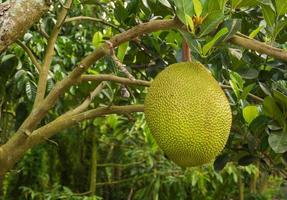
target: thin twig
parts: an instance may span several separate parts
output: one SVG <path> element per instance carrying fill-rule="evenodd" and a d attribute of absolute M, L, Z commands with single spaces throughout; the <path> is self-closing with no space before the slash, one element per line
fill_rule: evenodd
<path fill-rule="evenodd" d="M 122 64 L 120 60 L 116 57 L 113 45 L 110 41 L 106 41 L 106 42 L 108 45 L 110 49 L 110 55 L 113 60 L 118 68 L 126 75 L 129 79 L 134 81 L 135 79 L 135 77 L 128 71 L 124 65 L 125 64 Z"/>
<path fill-rule="evenodd" d="M 90 94 L 84 101 L 84 102 L 70 112 L 68 113 L 71 114 L 75 114 L 80 113 L 87 109 L 90 104 L 95 97 L 99 94 L 106 85 L 106 82 L 101 82 Z"/>
<path fill-rule="evenodd" d="M 105 20 L 97 18 L 86 16 L 78 16 L 74 17 L 68 18 L 65 20 L 65 23 L 76 21 L 79 20 L 77 21 L 84 20 L 88 20 L 98 22 L 111 27 L 115 29 L 120 32 L 123 32 L 119 27 L 111 23 L 110 23 Z"/>
<path fill-rule="evenodd" d="M 140 161 L 131 163 L 124 164 L 114 163 L 109 163 L 97 164 L 97 167 L 127 167 L 136 165 L 141 164 L 146 161 L 144 160 Z"/>
<path fill-rule="evenodd" d="M 248 97 L 249 96 L 254 99 L 260 102 L 263 102 L 265 100 L 263 99 L 262 98 L 251 93 L 248 93 Z M 224 89 L 231 89 L 233 88 L 229 85 L 226 85 L 220 84 L 221 88 Z M 241 90 L 240 90 L 241 92 L 243 91 Z"/>
<path fill-rule="evenodd" d="M 38 71 L 39 73 L 41 70 L 41 65 L 34 54 L 28 46 L 27 46 L 19 40 L 17 40 L 16 43 L 26 52 L 30 59 L 33 64 L 34 64 Z"/>
<path fill-rule="evenodd" d="M 80 82 L 85 81 L 112 81 L 120 83 L 126 85 L 135 85 L 150 86 L 151 83 L 148 81 L 141 80 L 135 79 L 136 80 L 131 80 L 127 78 L 120 77 L 110 74 L 102 74 L 98 75 L 82 75 L 80 79 L 79 80 Z"/>

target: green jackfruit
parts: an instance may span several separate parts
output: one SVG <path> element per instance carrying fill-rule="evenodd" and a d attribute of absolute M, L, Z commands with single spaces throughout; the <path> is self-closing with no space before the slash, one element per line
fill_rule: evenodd
<path fill-rule="evenodd" d="M 148 125 L 156 141 L 159 146 L 171 160 L 181 166 L 187 167 L 192 166 L 198 166 L 212 161 L 223 149 L 227 141 L 231 127 L 232 117 L 229 103 L 223 91 L 217 82 L 203 65 L 198 62 L 184 62 L 171 65 L 158 74 L 152 83 L 148 91 L 145 101 L 145 114 Z"/>

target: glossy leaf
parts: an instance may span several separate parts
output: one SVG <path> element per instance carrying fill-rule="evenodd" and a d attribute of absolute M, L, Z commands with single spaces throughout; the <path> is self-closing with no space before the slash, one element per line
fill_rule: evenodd
<path fill-rule="evenodd" d="M 274 97 L 276 100 L 278 102 L 285 106 L 286 109 L 287 107 L 287 96 L 280 92 L 276 90 L 274 90 L 273 93 Z"/>
<path fill-rule="evenodd" d="M 268 26 L 272 27 L 274 25 L 275 21 L 275 16 L 276 18 L 274 10 L 272 9 L 270 5 L 267 5 L 263 4 L 261 5 L 264 18 Z"/>
<path fill-rule="evenodd" d="M 189 15 L 185 15 L 186 23 L 187 26 L 189 31 L 192 33 L 195 33 L 195 29 L 194 24 L 192 19 Z"/>
<path fill-rule="evenodd" d="M 223 13 L 220 11 L 215 11 L 208 14 L 206 18 L 201 26 L 201 31 L 199 35 L 199 37 L 202 37 L 206 35 L 215 30 L 222 21 L 223 21 L 224 17 Z"/>
<path fill-rule="evenodd" d="M 194 7 L 194 11 L 196 16 L 201 16 L 203 8 L 202 7 L 201 1 L 199 0 L 192 0 Z"/>
<path fill-rule="evenodd" d="M 191 0 L 174 0 L 174 1 L 176 8 L 176 13 L 180 20 L 184 23 L 186 23 L 186 15 L 191 16 L 192 16 L 196 13 L 194 13 L 193 3 L 191 3 Z"/>
<path fill-rule="evenodd" d="M 274 132 L 270 134 L 268 140 L 269 144 L 273 150 L 274 152 L 279 153 L 283 153 L 287 151 L 287 133 L 285 132 Z"/>
<path fill-rule="evenodd" d="M 264 100 L 263 105 L 263 109 L 266 115 L 277 121 L 282 127 L 285 125 L 285 120 L 284 116 L 273 98 L 269 96 L 267 96 Z"/>
<path fill-rule="evenodd" d="M 220 38 L 224 36 L 224 35 L 228 33 L 228 29 L 226 28 L 224 28 L 219 31 L 217 33 L 212 39 L 212 40 L 208 42 L 208 43 L 203 46 L 202 51 L 202 52 L 204 56 L 207 55 L 207 54 L 212 48 Z"/>
<path fill-rule="evenodd" d="M 245 100 L 250 92 L 253 90 L 256 84 L 254 83 L 252 84 L 251 84 L 245 87 L 244 88 L 241 94 L 241 99 Z"/>
<path fill-rule="evenodd" d="M 265 27 L 262 25 L 260 26 L 259 26 L 249 34 L 249 36 L 250 38 L 254 38 L 261 30 L 262 29 Z"/>
<path fill-rule="evenodd" d="M 121 44 L 118 49 L 117 56 L 118 59 L 122 62 L 123 62 L 125 56 L 129 45 L 129 42 L 124 42 L 126 43 Z"/>
<path fill-rule="evenodd" d="M 259 111 L 257 106 L 248 106 L 244 107 L 242 114 L 243 112 L 243 116 L 246 122 L 250 125 L 253 120 L 258 116 L 259 116 Z"/>
<path fill-rule="evenodd" d="M 96 32 L 93 37 L 93 41 L 92 42 L 95 48 L 96 47 L 97 48 L 102 44 L 103 40 L 103 34 L 100 32 Z"/>

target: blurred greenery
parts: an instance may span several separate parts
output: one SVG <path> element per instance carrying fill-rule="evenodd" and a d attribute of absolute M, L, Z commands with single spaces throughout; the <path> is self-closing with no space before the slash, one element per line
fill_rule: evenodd
<path fill-rule="evenodd" d="M 56 82 L 63 79 L 83 57 L 99 47 L 105 40 L 138 24 L 156 19 L 170 19 L 176 15 L 187 26 L 189 31 L 184 33 L 176 30 L 158 31 L 121 45 L 115 53 L 127 68 L 137 79 L 150 80 L 168 65 L 182 60 L 182 43 L 184 37 L 190 46 L 192 58 L 204 64 L 218 81 L 229 88 L 224 90 L 230 102 L 233 116 L 233 122 L 230 137 L 225 149 L 214 163 L 200 167 L 183 169 L 168 160 L 153 139 L 146 124 L 144 114 L 122 115 L 111 115 L 86 121 L 60 133 L 27 152 L 15 168 L 6 174 L 3 184 L 4 200 L 79 199 L 91 200 L 98 199 L 134 199 L 143 200 L 204 199 L 208 200 L 243 199 L 258 200 L 287 199 L 287 68 L 285 63 L 262 54 L 233 45 L 227 42 L 230 37 L 238 32 L 282 49 L 287 49 L 286 0 L 200 0 L 195 1 L 185 0 L 74 0 L 68 16 L 88 16 L 99 20 L 93 21 L 83 19 L 65 23 L 55 46 L 55 54 L 50 69 L 47 88 L 48 92 L 53 88 Z M 15 43 L 4 53 L 0 55 L 0 144 L 4 144 L 19 127 L 31 111 L 37 90 L 38 72 L 23 49 Z M 101 105 L 125 105 L 143 102 L 147 91 L 145 87 L 121 85 L 110 82 L 89 107 L 94 108 Z M 62 5 L 57 1 L 39 23 L 34 25 L 20 41 L 28 46 L 39 60 L 43 59 L 47 40 L 42 33 L 50 34 Z M 97 83 L 86 82 L 70 88 L 68 92 L 60 98 L 57 104 L 42 121 L 41 125 L 46 124 L 83 101 Z M 107 56 L 90 67 L 86 74 L 114 74 L 118 76 L 125 76 L 116 66 L 112 59 Z M 203 22 L 194 19 L 195 15 L 202 18 Z"/>

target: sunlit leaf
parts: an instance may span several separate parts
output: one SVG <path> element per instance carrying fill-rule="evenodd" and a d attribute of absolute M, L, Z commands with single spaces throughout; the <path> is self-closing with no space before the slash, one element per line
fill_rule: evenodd
<path fill-rule="evenodd" d="M 258 27 L 249 34 L 250 39 L 251 38 L 254 38 L 261 30 L 261 29 L 265 27 L 262 25 Z"/>
<path fill-rule="evenodd" d="M 94 47 L 98 48 L 102 43 L 103 41 L 103 34 L 100 32 L 96 32 L 93 37 L 93 42 L 92 40 Z"/>
<path fill-rule="evenodd" d="M 247 106 L 245 107 L 244 107 L 242 112 L 243 114 L 243 116 L 246 122 L 250 125 L 253 120 L 259 115 L 259 111 L 257 106 Z"/>
<path fill-rule="evenodd" d="M 203 10 L 202 5 L 200 1 L 201 0 L 192 0 L 194 7 L 194 11 L 196 15 L 197 16 L 201 16 L 202 10 Z"/>
<path fill-rule="evenodd" d="M 276 10 L 278 15 L 283 15 L 287 13 L 287 1 L 285 0 L 275 0 Z"/>
<path fill-rule="evenodd" d="M 217 32 L 217 33 L 213 38 L 213 39 L 203 46 L 202 51 L 202 52 L 204 56 L 207 55 L 207 54 L 216 43 L 218 40 L 226 34 L 228 33 L 228 29 L 226 27 L 224 28 Z"/>
<path fill-rule="evenodd" d="M 123 62 L 125 56 L 129 45 L 129 42 L 124 42 L 126 43 L 121 44 L 118 49 L 117 56 L 120 61 Z"/>

